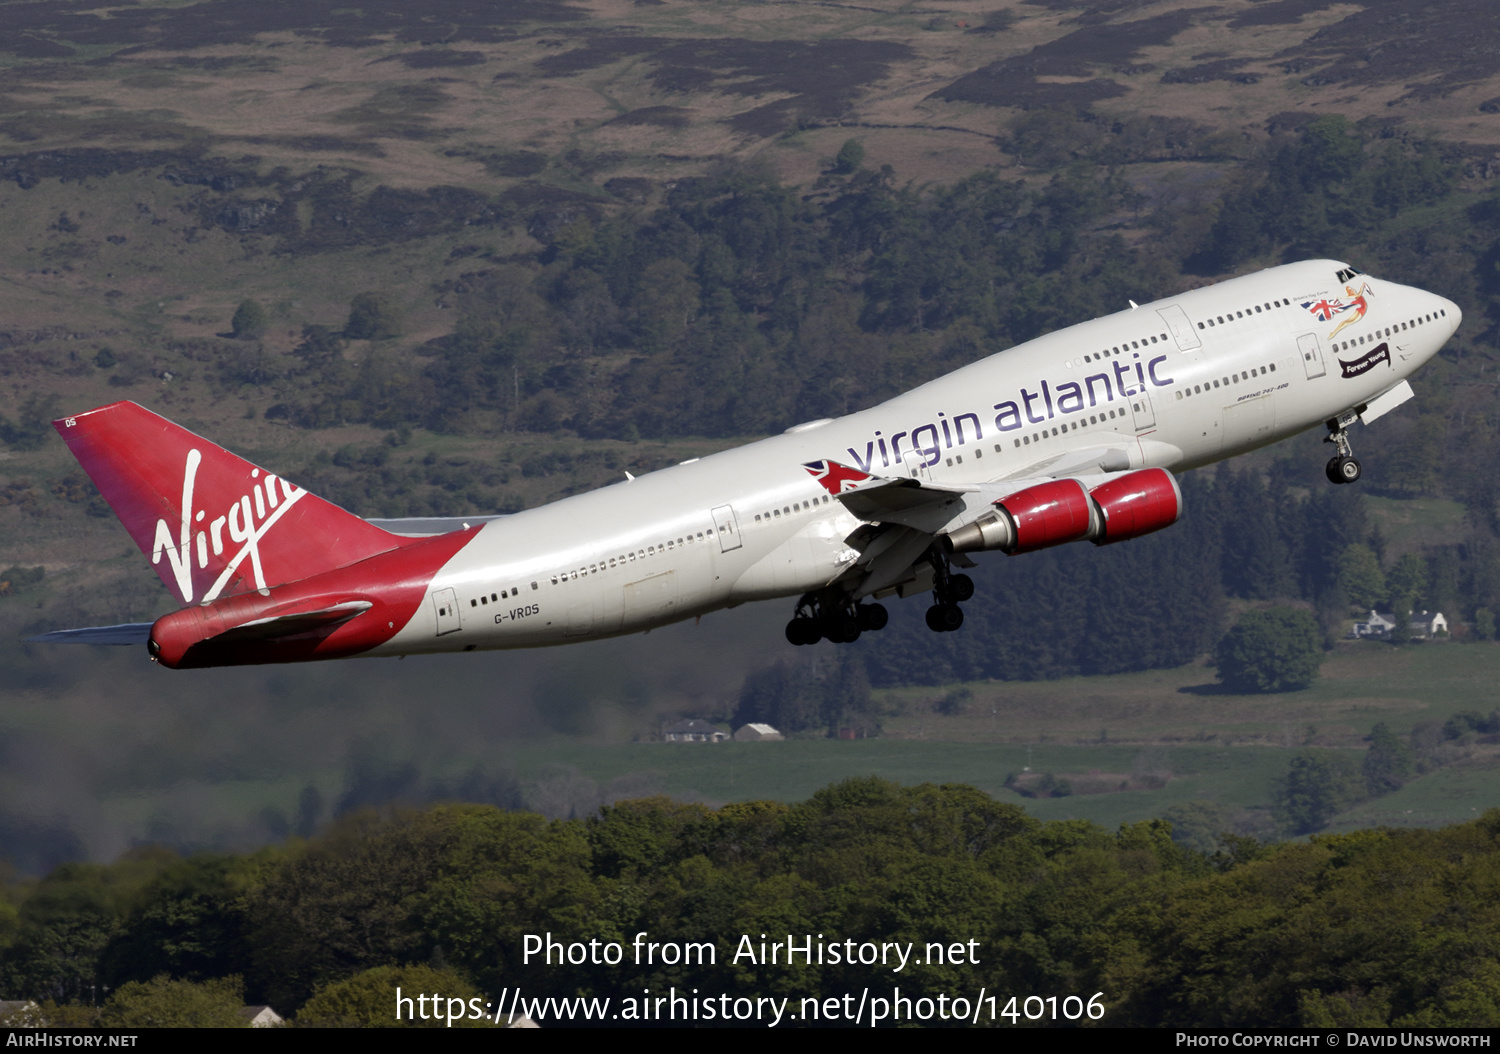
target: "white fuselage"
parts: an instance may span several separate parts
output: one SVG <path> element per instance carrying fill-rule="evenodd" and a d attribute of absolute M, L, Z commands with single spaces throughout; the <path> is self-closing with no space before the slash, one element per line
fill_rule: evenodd
<path fill-rule="evenodd" d="M 1460 322 L 1459 308 L 1441 296 L 1354 273 L 1334 261 L 1310 261 L 1267 270 L 1072 326 L 993 355 L 876 406 L 488 523 L 433 579 L 427 604 L 375 654 L 528 647 L 634 632 L 751 600 L 801 595 L 838 579 L 859 555 L 844 540 L 862 524 L 812 478 L 803 463 L 827 458 L 881 476 L 913 476 L 938 486 L 1024 481 L 1069 474 L 1071 461 L 1089 462 L 1089 471 L 1200 466 L 1280 440 L 1364 405 L 1396 386 L 1439 351 Z"/>

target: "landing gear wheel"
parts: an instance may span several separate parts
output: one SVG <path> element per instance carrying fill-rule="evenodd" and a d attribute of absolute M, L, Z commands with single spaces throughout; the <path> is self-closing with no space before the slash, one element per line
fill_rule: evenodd
<path fill-rule="evenodd" d="M 958 629 L 962 625 L 964 618 L 962 610 L 956 604 L 938 603 L 929 608 L 926 614 L 926 623 L 933 632 L 950 632 Z"/>
<path fill-rule="evenodd" d="M 1344 484 L 1357 482 L 1361 478 L 1362 470 L 1358 460 L 1350 456 L 1338 456 L 1328 462 L 1325 470 L 1328 479 L 1335 484 Z"/>
<path fill-rule="evenodd" d="M 821 639 L 822 635 L 815 620 L 807 618 L 795 618 L 786 625 L 785 633 L 787 641 L 796 646 L 810 645 L 815 644 Z"/>
<path fill-rule="evenodd" d="M 861 629 L 871 631 L 878 631 L 884 628 L 888 622 L 889 616 L 885 607 L 877 603 L 870 603 L 857 606 L 855 610 L 856 618 Z"/>
<path fill-rule="evenodd" d="M 1358 419 L 1354 411 L 1348 411 L 1327 422 L 1329 434 L 1324 440 L 1335 445 L 1337 453 L 1327 464 L 1325 471 L 1327 477 L 1333 484 L 1344 484 L 1358 482 L 1362 473 L 1361 467 L 1353 455 L 1347 432 L 1348 426 Z"/>
<path fill-rule="evenodd" d="M 824 634 L 832 643 L 852 643 L 858 639 L 861 633 L 861 628 L 857 619 L 851 615 L 839 614 L 828 619 L 824 628 Z"/>
<path fill-rule="evenodd" d="M 947 584 L 947 598 L 954 603 L 961 603 L 970 600 L 974 593 L 974 583 L 971 577 L 965 574 L 960 573 L 949 576 Z"/>

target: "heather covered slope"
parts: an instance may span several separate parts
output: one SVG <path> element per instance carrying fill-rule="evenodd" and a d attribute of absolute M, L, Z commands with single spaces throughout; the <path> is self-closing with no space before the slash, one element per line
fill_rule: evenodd
<path fill-rule="evenodd" d="M 535 737 L 650 738 L 668 716 L 732 716 L 749 674 L 824 689 L 844 672 L 821 652 L 785 668 L 775 605 L 574 653 L 464 659 L 168 679 L 125 653 L 25 651 L 14 638 L 41 629 L 144 619 L 163 612 L 165 594 L 46 425 L 53 413 L 133 398 L 367 516 L 514 511 L 887 397 L 975 358 L 1077 320 L 1286 259 L 1325 254 L 1452 296 L 1466 312 L 1459 338 L 1417 383 L 1418 399 L 1357 436 L 1369 508 L 1321 483 L 1322 445 L 1311 435 L 1190 483 L 1189 521 L 1130 547 L 986 562 L 970 632 L 936 641 L 901 607 L 882 647 L 850 651 L 878 690 L 944 693 L 961 680 L 1000 700 L 1005 680 L 1160 669 L 1203 653 L 1241 606 L 1293 600 L 1335 625 L 1352 611 L 1336 570 L 1350 546 L 1364 546 L 1407 594 L 1477 627 L 1500 603 L 1499 421 L 1493 407 L 1500 217 L 1494 187 L 1500 93 L 1484 9 L 1456 0 L 1417 9 L 1373 2 L 795 4 L 546 2 L 344 7 L 226 2 L 190 4 L 0 3 L 0 211 L 0 614 L 6 709 L 0 720 L 5 832 L 28 868 L 149 838 L 181 846 L 245 846 L 286 833 L 309 786 L 333 807 L 455 793 L 514 804 L 519 792 L 560 815 L 643 789 L 724 798 L 675 775 L 556 768 L 506 784 L 503 751 Z M 1370 723 L 1341 717 L 1340 746 L 1355 748 Z M 1287 723 L 1273 708 L 1246 734 L 1276 736 Z M 1071 591 L 1093 607 L 1035 603 Z"/>

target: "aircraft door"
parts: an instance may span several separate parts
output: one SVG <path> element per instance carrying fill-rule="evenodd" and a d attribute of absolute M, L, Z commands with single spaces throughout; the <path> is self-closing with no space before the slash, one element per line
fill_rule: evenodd
<path fill-rule="evenodd" d="M 739 534 L 736 516 L 731 506 L 725 505 L 714 508 L 711 513 L 715 530 L 718 536 L 722 552 L 728 552 L 740 548 L 742 544 Z"/>
<path fill-rule="evenodd" d="M 1159 315 L 1168 326 L 1179 349 L 1184 352 L 1195 350 L 1201 347 L 1201 341 L 1196 335 L 1193 325 L 1182 308 L 1174 304 L 1157 310 Z"/>
<path fill-rule="evenodd" d="M 431 598 L 436 618 L 436 635 L 440 636 L 463 629 L 455 590 L 450 588 L 433 591 Z"/>
<path fill-rule="evenodd" d="M 1143 388 L 1130 398 L 1135 430 L 1138 434 L 1155 428 L 1154 410 L 1148 390 Z"/>
<path fill-rule="evenodd" d="M 1311 379 L 1324 376 L 1326 368 L 1318 339 L 1315 333 L 1302 334 L 1298 339 L 1298 347 L 1304 364 L 1307 378 Z"/>

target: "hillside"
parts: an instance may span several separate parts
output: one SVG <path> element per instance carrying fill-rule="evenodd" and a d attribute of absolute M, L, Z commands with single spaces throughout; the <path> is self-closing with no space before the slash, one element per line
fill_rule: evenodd
<path fill-rule="evenodd" d="M 991 598 L 1038 596 L 1075 570 L 1105 597 L 1157 582 L 1148 648 L 1116 626 L 1106 648 L 1078 641 L 1082 601 L 1015 624 L 1005 603 L 938 645 L 903 608 L 879 653 L 860 651 L 890 732 L 908 733 L 906 703 L 962 680 L 998 706 L 1011 680 L 1102 674 L 1101 700 L 1039 723 L 1019 710 L 1012 738 L 1108 736 L 1154 746 L 1180 742 L 1192 720 L 1134 730 L 1128 678 L 1202 654 L 1233 610 L 1281 599 L 1317 608 L 1329 626 L 1349 613 L 1335 573 L 1347 547 L 1368 544 L 1390 572 L 1409 555 L 1411 589 L 1463 622 L 1500 607 L 1500 422 L 1495 410 L 1500 243 L 1500 47 L 1478 0 L 1409 5 L 1298 0 L 900 3 L 503 0 L 362 6 L 222 0 L 67 5 L 0 1 L 0 221 L 0 831 L 29 866 L 154 839 L 181 846 L 245 846 L 286 833 L 307 787 L 319 793 L 321 813 L 401 796 L 545 801 L 553 813 L 643 788 L 724 797 L 720 783 L 552 754 L 546 772 L 508 752 L 549 737 L 615 746 L 652 735 L 667 715 L 732 715 L 748 676 L 783 665 L 782 606 L 763 605 L 642 637 L 555 652 L 167 676 L 132 653 L 24 648 L 15 639 L 38 629 L 150 618 L 166 609 L 160 585 L 46 425 L 54 414 L 132 398 L 367 516 L 515 511 L 887 397 L 982 355 L 1123 305 L 1301 256 L 1328 254 L 1455 298 L 1466 326 L 1418 382 L 1419 398 L 1358 437 L 1368 501 L 1328 497 L 1318 437 L 1308 435 L 1187 484 L 1203 521 L 1103 555 L 1070 552 L 986 565 Z M 1202 733 L 1295 747 L 1279 717 L 1206 721 Z M 816 687 L 843 675 L 824 653 L 801 655 L 787 677 Z M 985 741 L 983 719 L 936 721 L 944 736 Z M 1371 722 L 1341 718 L 1333 747 L 1356 748 Z M 236 335 L 232 319 L 251 300 L 262 322 Z"/>

